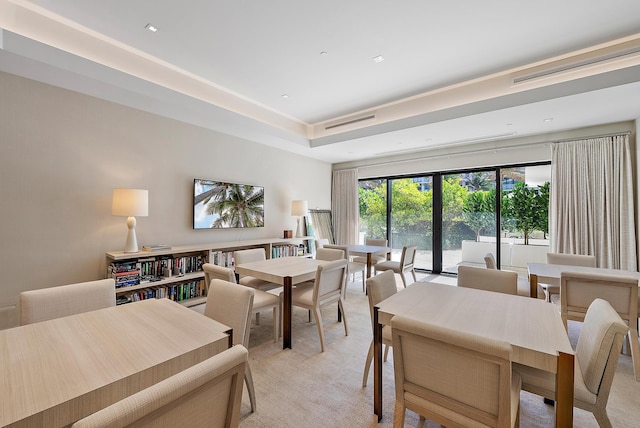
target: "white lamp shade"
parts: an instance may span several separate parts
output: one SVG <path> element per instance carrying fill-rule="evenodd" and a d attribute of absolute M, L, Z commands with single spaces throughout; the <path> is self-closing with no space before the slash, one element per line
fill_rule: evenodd
<path fill-rule="evenodd" d="M 113 215 L 122 216 L 148 216 L 148 190 L 134 189 L 113 189 L 112 212 Z"/>
<path fill-rule="evenodd" d="M 305 200 L 293 200 L 291 204 L 291 215 L 294 216 L 304 216 L 307 214 L 308 206 L 307 201 Z"/>

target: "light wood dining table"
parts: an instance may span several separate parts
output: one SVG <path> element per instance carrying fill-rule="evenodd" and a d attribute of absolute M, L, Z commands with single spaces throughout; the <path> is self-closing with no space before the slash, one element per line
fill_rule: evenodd
<path fill-rule="evenodd" d="M 356 256 L 367 257 L 366 279 L 371 277 L 372 264 L 373 256 L 382 255 L 386 255 L 387 260 L 391 260 L 391 251 L 389 247 L 383 246 L 367 245 L 355 244 L 346 245 L 350 256 Z"/>
<path fill-rule="evenodd" d="M 229 348 L 231 340 L 228 327 L 168 299 L 151 299 L 138 302 L 22 326 L 0 331 L 0 426 L 23 427 L 63 427 L 175 374 Z"/>
<path fill-rule="evenodd" d="M 521 364 L 557 374 L 556 427 L 571 427 L 573 418 L 574 368 L 574 353 L 557 308 L 541 300 L 487 291 L 418 281 L 379 303 L 374 309 L 374 412 L 380 421 L 382 414 L 382 326 L 389 324 L 394 315 L 398 314 L 418 320 L 473 334 L 507 342 L 512 345 L 512 361 Z"/>
<path fill-rule="evenodd" d="M 318 260 L 305 257 L 281 257 L 239 264 L 235 266 L 235 272 L 241 275 L 250 276 L 284 286 L 283 287 L 283 312 L 282 316 L 283 324 L 283 349 L 292 348 L 292 289 L 294 285 L 310 280 L 314 280 L 318 266 L 329 263 L 328 261 Z"/>

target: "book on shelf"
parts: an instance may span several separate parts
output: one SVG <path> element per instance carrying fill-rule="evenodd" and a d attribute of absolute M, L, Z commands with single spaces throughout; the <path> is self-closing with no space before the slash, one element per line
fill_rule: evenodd
<path fill-rule="evenodd" d="M 147 244 L 149 245 L 145 245 L 142 247 L 142 251 L 150 252 L 157 251 L 166 250 L 170 250 L 171 246 L 164 244 Z"/>

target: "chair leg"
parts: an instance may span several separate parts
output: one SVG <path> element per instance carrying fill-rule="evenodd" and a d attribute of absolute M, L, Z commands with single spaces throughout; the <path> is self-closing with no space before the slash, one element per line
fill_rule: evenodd
<path fill-rule="evenodd" d="M 631 322 L 631 326 L 627 336 L 629 340 L 630 344 L 629 348 L 630 348 L 635 377 L 636 381 L 640 381 L 640 348 L 639 343 L 638 332 Z"/>
<path fill-rule="evenodd" d="M 342 299 L 338 300 L 339 309 L 340 309 L 342 316 L 342 321 L 344 326 L 345 334 L 347 337 L 348 335 L 347 318 L 344 309 L 342 301 Z"/>
<path fill-rule="evenodd" d="M 415 269 L 412 269 L 411 272 L 415 283 L 416 281 L 417 283 L 417 278 L 416 276 Z"/>
<path fill-rule="evenodd" d="M 606 409 L 596 409 L 592 412 L 600 428 L 611 428 L 612 426 L 607 414 Z"/>
<path fill-rule="evenodd" d="M 363 388 L 367 386 L 367 383 L 369 371 L 372 362 L 373 356 L 373 344 L 374 346 L 373 340 L 370 345 L 366 360 L 363 377 L 362 386 Z"/>
<path fill-rule="evenodd" d="M 273 318 L 274 338 L 274 342 L 277 342 L 279 337 L 279 327 L 280 323 L 279 316 L 279 308 L 278 306 L 274 306 L 273 311 Z"/>
<path fill-rule="evenodd" d="M 256 325 L 257 327 L 260 323 L 260 313 L 258 312 L 257 311 L 255 315 L 256 321 Z"/>
<path fill-rule="evenodd" d="M 397 399 L 394 408 L 394 416 L 393 427 L 396 428 L 404 428 L 405 416 L 405 410 L 404 403 Z"/>
<path fill-rule="evenodd" d="M 314 317 L 316 322 L 319 335 L 320 339 L 321 348 L 321 352 L 324 352 L 324 341 L 323 324 L 320 310 L 319 308 L 315 308 L 313 309 Z"/>
<path fill-rule="evenodd" d="M 245 367 L 244 379 L 247 386 L 247 390 L 249 395 L 252 413 L 255 413 L 256 409 L 256 403 L 254 386 L 251 372 L 250 367 L 248 361 Z"/>
<path fill-rule="evenodd" d="M 405 272 L 400 272 L 400 275 L 405 289 L 407 286 L 407 284 L 406 279 L 404 273 Z"/>
<path fill-rule="evenodd" d="M 385 345 L 385 348 L 383 362 L 387 362 L 388 355 L 389 349 L 389 345 Z"/>
<path fill-rule="evenodd" d="M 362 271 L 361 274 L 362 280 L 363 292 L 367 291 L 366 290 L 366 286 L 365 283 L 366 279 L 366 275 L 364 271 Z"/>

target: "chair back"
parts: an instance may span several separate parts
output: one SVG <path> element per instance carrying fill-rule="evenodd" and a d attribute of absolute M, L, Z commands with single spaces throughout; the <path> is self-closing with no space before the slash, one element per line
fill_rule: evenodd
<path fill-rule="evenodd" d="M 566 327 L 568 319 L 580 321 L 584 320 L 588 309 L 594 300 L 598 298 L 605 299 L 626 323 L 636 323 L 638 316 L 638 278 L 613 275 L 571 272 L 561 272 L 560 297 L 561 314 Z"/>
<path fill-rule="evenodd" d="M 115 282 L 113 278 L 77 283 L 21 292 L 19 298 L 20 325 L 24 325 L 77 314 L 114 306 L 116 305 Z"/>
<path fill-rule="evenodd" d="M 338 246 L 334 246 L 328 247 L 327 246 L 317 249 L 315 258 L 318 260 L 329 261 L 333 261 L 337 260 L 346 259 L 346 251 Z"/>
<path fill-rule="evenodd" d="M 239 427 L 240 412 L 243 384 L 243 377 L 248 358 L 247 349 L 242 346 L 235 346 L 193 366 L 74 423 L 71 428 L 142 427 L 174 427 L 185 426 L 197 428 L 210 427 Z"/>
<path fill-rule="evenodd" d="M 576 348 L 576 356 L 577 362 L 580 366 L 585 385 L 592 393 L 597 394 L 604 392 L 608 394 L 624 337 L 627 333 L 628 328 L 613 307 L 606 301 L 602 299 L 595 299 L 588 308 Z"/>
<path fill-rule="evenodd" d="M 319 249 L 325 247 L 323 246 L 330 244 L 329 239 L 325 238 L 315 239 L 315 245 L 316 251 Z"/>
<path fill-rule="evenodd" d="M 512 419 L 511 380 L 511 344 L 461 332 L 395 315 L 391 320 L 396 394 L 396 403 L 401 402 L 404 406 L 445 426 L 477 426 L 481 425 L 505 427 L 512 426 Z"/>
<path fill-rule="evenodd" d="M 495 258 L 493 254 L 491 253 L 486 253 L 484 257 L 485 265 L 487 269 L 497 269 L 497 266 Z"/>
<path fill-rule="evenodd" d="M 547 253 L 547 263 L 550 264 L 568 265 L 577 266 L 592 267 L 596 267 L 596 260 L 595 256 L 587 255 L 580 255 L 557 253 Z"/>
<path fill-rule="evenodd" d="M 234 263 L 237 265 L 250 262 L 266 260 L 266 253 L 264 248 L 254 248 L 252 249 L 240 250 L 234 251 Z"/>
<path fill-rule="evenodd" d="M 335 297 L 340 297 L 345 284 L 347 267 L 347 259 L 339 259 L 318 267 L 316 273 L 314 286 L 313 301 L 316 302 L 322 302 Z"/>
<path fill-rule="evenodd" d="M 417 251 L 417 246 L 413 245 L 414 246 L 405 246 L 402 251 L 400 263 L 400 268 L 402 272 L 414 269 L 415 256 Z"/>
<path fill-rule="evenodd" d="M 250 331 L 250 326 L 254 295 L 255 290 L 253 288 L 240 285 L 231 282 L 218 279 L 213 279 L 210 284 L 210 291 L 208 295 L 205 306 L 204 315 L 221 323 L 232 328 L 233 336 L 233 345 L 239 344 L 248 347 Z"/>
<path fill-rule="evenodd" d="M 234 270 L 230 268 L 222 267 L 211 263 L 203 264 L 203 269 L 205 277 L 205 287 L 207 291 L 208 296 L 209 286 L 212 279 L 220 279 L 231 282 L 236 283 L 236 279 Z"/>
<path fill-rule="evenodd" d="M 459 266 L 458 270 L 457 285 L 461 287 L 472 288 L 508 294 L 517 295 L 518 287 L 518 276 L 516 272 L 472 267 L 468 266 Z"/>
<path fill-rule="evenodd" d="M 366 238 L 365 241 L 365 245 L 378 246 L 382 246 L 386 247 L 388 244 L 388 240 L 386 239 L 380 239 Z"/>
<path fill-rule="evenodd" d="M 367 279 L 366 284 L 372 328 L 376 328 L 373 324 L 373 308 L 380 302 L 397 293 L 397 286 L 395 278 L 395 273 L 391 270 L 387 270 L 381 272 L 374 276 Z"/>

